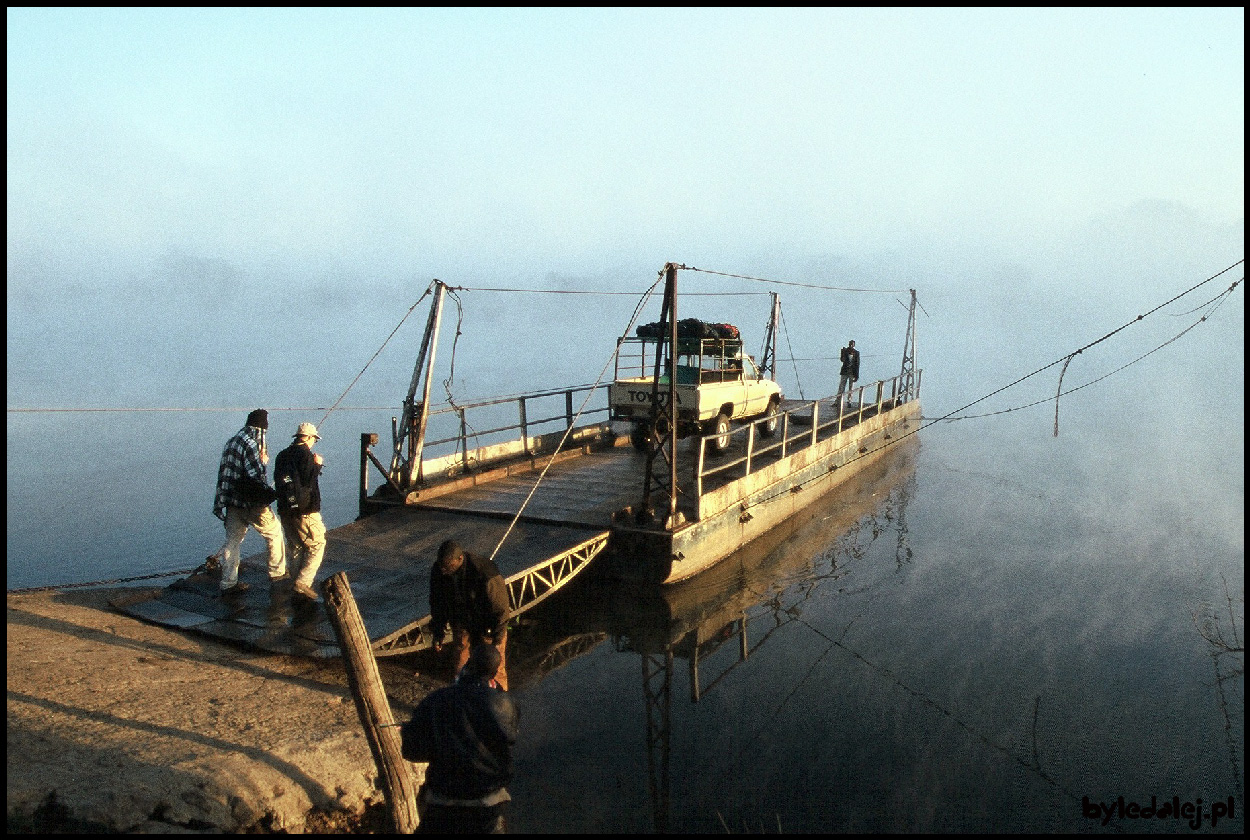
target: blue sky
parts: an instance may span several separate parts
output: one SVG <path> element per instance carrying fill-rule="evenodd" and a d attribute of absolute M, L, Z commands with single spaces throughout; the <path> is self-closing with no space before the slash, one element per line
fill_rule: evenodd
<path fill-rule="evenodd" d="M 293 276 L 312 265 L 442 277 L 507 262 L 519 276 L 684 259 L 734 271 L 752 254 L 878 253 L 919 246 L 1020 252 L 1136 207 L 1170 207 L 1232 235 L 1232 251 L 1209 254 L 1214 270 L 1239 258 L 1244 220 L 1244 9 L 982 10 L 463 10 L 8 9 L 8 13 L 8 286 L 60 272 L 89 274 L 100 283 L 134 265 L 175 255 Z"/>

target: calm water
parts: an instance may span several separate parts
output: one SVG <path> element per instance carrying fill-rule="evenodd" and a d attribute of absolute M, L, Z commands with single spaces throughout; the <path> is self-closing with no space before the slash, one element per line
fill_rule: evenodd
<path fill-rule="evenodd" d="M 1087 819 L 1081 802 L 1196 802 L 1235 801 L 1235 816 L 1215 830 L 1241 831 L 1244 809 L 1244 653 L 1244 605 L 1244 354 L 1230 355 L 1228 324 L 1144 361 L 1105 387 L 1064 398 L 1059 437 L 1052 436 L 1053 405 L 978 420 L 936 423 L 845 493 L 813 506 L 800 528 L 667 595 L 606 591 L 590 582 L 530 615 L 511 643 L 516 698 L 523 714 L 512 827 L 525 832 L 1190 831 L 1186 820 Z M 220 544 L 223 529 L 210 512 L 219 449 L 252 407 L 269 407 L 276 452 L 301 420 L 320 421 L 321 413 L 283 408 L 331 404 L 399 317 L 347 300 L 315 324 L 328 369 L 270 362 L 241 384 L 232 348 L 253 326 L 186 330 L 201 302 L 190 300 L 174 319 L 116 315 L 107 329 L 80 331 L 61 357 L 49 355 L 47 313 L 9 309 L 9 402 L 12 406 L 232 406 L 221 412 L 13 414 L 7 420 L 8 588 L 105 580 L 192 568 Z M 925 415 L 937 417 L 1058 355 L 1017 342 L 972 366 L 958 349 L 969 333 L 949 337 L 924 332 Z M 323 426 L 325 516 L 332 527 L 354 518 L 360 432 L 389 433 L 392 409 L 337 411 Z M 349 406 L 397 405 L 411 373 L 416 338 L 407 332 L 394 358 L 362 380 Z M 520 391 L 508 370 L 475 381 L 467 322 L 460 393 L 487 395 Z M 550 385 L 592 381 L 599 367 L 582 364 L 575 373 L 547 369 Z M 1054 393 L 1055 378 L 1009 402 L 1016 405 Z M 866 352 L 866 376 L 891 375 L 898 362 L 876 363 Z M 131 346 L 139 329 L 159 351 L 137 356 Z M 1100 373 L 1117 364 L 1087 356 L 1081 363 Z M 833 356 L 845 337 L 836 335 L 821 350 Z M 351 353 L 332 348 L 353 330 Z M 280 358 L 273 345 L 260 344 L 263 358 Z M 250 534 L 246 554 L 264 546 Z"/>
<path fill-rule="evenodd" d="M 555 607 L 541 620 L 579 631 L 564 642 L 579 657 L 515 692 L 524 714 L 513 822 L 518 831 L 742 832 L 1191 830 L 1174 820 L 1093 821 L 1082 816 L 1082 801 L 1170 801 L 1235 799 L 1237 817 L 1216 830 L 1241 831 L 1244 735 L 1244 657 L 1221 653 L 1217 638 L 1241 639 L 1243 571 L 1240 513 L 1137 497 L 1132 470 L 1071 478 L 1092 455 L 1058 438 L 1068 464 L 1025 452 L 1009 474 L 982 456 L 986 430 L 969 427 L 931 433 L 913 457 L 895 455 L 892 473 L 863 478 L 851 499 L 828 500 L 802 529 L 765 555 L 744 557 L 710 585 L 672 595 L 670 605 L 625 600 L 595 617 L 579 606 Z"/>

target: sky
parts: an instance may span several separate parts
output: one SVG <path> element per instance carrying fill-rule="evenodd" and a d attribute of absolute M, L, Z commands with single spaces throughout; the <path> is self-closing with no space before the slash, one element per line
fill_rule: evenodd
<path fill-rule="evenodd" d="M 1239 259 L 1244 235 L 1244 9 L 414 9 L 7 9 L 8 292 L 49 283 L 113 284 L 157 264 L 187 261 L 277 283 L 350 275 L 483 276 L 541 285 L 544 278 L 674 262 L 784 272 L 849 255 L 860 261 L 905 250 L 1018 255 L 1116 223 L 1198 226 L 1229 248 L 1204 254 L 1213 270 Z"/>

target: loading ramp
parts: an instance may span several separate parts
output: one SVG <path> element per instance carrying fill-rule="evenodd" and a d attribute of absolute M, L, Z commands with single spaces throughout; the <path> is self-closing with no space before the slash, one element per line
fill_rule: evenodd
<path fill-rule="evenodd" d="M 489 555 L 510 525 L 508 520 L 465 511 L 394 508 L 328 531 L 326 555 L 318 575 L 321 580 L 345 571 L 377 656 L 414 652 L 429 646 L 429 575 L 440 543 L 453 538 L 471 552 Z M 153 594 L 119 596 L 112 605 L 126 614 L 154 623 L 179 628 L 275 653 L 320 658 L 338 657 L 340 650 L 322 605 L 293 595 L 291 580 L 269 585 L 263 553 L 244 559 L 239 578 L 252 587 L 241 595 L 221 597 L 216 576 L 200 571 Z M 571 523 L 517 521 L 495 558 L 518 614 L 545 600 L 590 564 L 607 544 L 608 531 Z"/>

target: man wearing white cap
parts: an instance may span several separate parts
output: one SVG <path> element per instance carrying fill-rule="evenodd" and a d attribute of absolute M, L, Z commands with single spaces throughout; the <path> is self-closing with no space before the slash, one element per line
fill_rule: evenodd
<path fill-rule="evenodd" d="M 275 484 L 278 494 L 277 503 L 288 545 L 292 571 L 297 570 L 294 591 L 313 602 L 319 599 L 313 584 L 324 555 L 326 543 L 325 527 L 320 513 L 321 501 L 319 478 L 323 463 L 322 455 L 312 453 L 311 449 L 320 438 L 316 428 L 312 423 L 304 422 L 299 425 L 292 443 L 276 457 L 274 467 Z"/>

